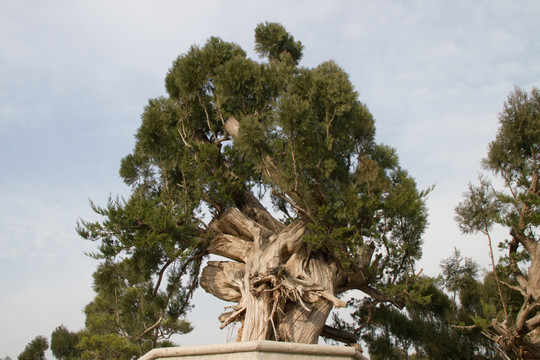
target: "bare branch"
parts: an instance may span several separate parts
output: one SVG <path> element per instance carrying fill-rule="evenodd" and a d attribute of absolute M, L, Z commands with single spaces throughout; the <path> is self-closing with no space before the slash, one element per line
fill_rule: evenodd
<path fill-rule="evenodd" d="M 158 275 L 158 279 L 155 286 L 153 291 L 153 295 L 155 296 L 159 290 L 159 288 L 161 284 L 163 276 L 167 268 L 172 264 L 174 260 L 173 258 L 169 258 L 169 259 L 164 265 L 160 271 Z"/>
<path fill-rule="evenodd" d="M 218 221 L 214 224 L 212 226 L 216 227 L 219 232 L 232 235 L 249 241 L 254 241 L 255 237 L 259 235 L 259 234 L 264 237 L 268 237 L 275 234 L 274 233 L 246 216 L 244 213 L 234 208 L 228 208 Z"/>
<path fill-rule="evenodd" d="M 450 327 L 455 329 L 462 330 L 472 330 L 478 328 L 478 326 L 476 325 L 461 326 L 459 325 L 450 325 Z"/>
<path fill-rule="evenodd" d="M 523 296 L 527 296 L 526 288 L 519 286 L 512 285 L 506 282 L 502 281 L 501 282 L 501 283 L 510 289 L 515 290 L 521 293 Z"/>
<path fill-rule="evenodd" d="M 517 261 L 514 255 L 516 254 L 519 245 L 519 241 L 515 238 L 513 238 L 510 244 L 509 249 L 509 261 L 510 269 L 515 276 L 521 288 L 526 289 L 528 286 L 528 280 L 523 274 L 517 265 Z"/>
<path fill-rule="evenodd" d="M 193 146 L 192 145 L 188 143 L 186 138 L 187 134 L 185 132 L 184 122 L 182 121 L 181 120 L 182 130 L 178 129 L 178 132 L 182 140 L 182 141 L 186 147 L 193 148 Z"/>
<path fill-rule="evenodd" d="M 149 332 L 153 330 L 160 325 L 163 319 L 163 316 L 160 316 L 156 323 L 144 330 L 143 332 L 138 335 L 134 336 L 133 339 L 139 339 L 146 335 Z"/>
<path fill-rule="evenodd" d="M 341 300 L 335 296 L 326 291 L 317 291 L 319 292 L 315 292 L 320 295 L 324 298 L 329 301 L 333 304 L 335 308 L 343 308 L 347 306 L 346 302 L 345 302 Z"/>
<path fill-rule="evenodd" d="M 211 125 L 210 120 L 209 114 L 207 109 L 206 105 L 201 97 L 201 96 L 200 92 L 197 96 L 201 106 L 203 109 L 205 114 L 206 122 L 209 130 L 213 135 L 215 140 L 217 138 L 216 134 L 214 130 Z"/>
<path fill-rule="evenodd" d="M 396 298 L 388 296 L 389 295 L 384 294 L 378 290 L 373 288 L 368 285 L 364 285 L 357 288 L 360 290 L 371 297 L 375 300 L 379 302 L 387 302 L 392 304 L 396 306 L 397 308 L 402 309 L 405 305 L 403 300 L 401 299 Z"/>
<path fill-rule="evenodd" d="M 487 236 L 489 244 L 490 256 L 492 267 L 495 277 L 497 285 L 499 297 L 503 308 L 505 321 L 508 321 L 508 313 L 506 303 L 505 303 L 500 284 L 501 284 L 501 280 L 499 278 L 495 264 L 494 256 L 493 251 L 492 241 L 489 230 L 488 226 L 486 226 L 484 230 L 484 234 Z"/>
<path fill-rule="evenodd" d="M 234 307 L 234 311 L 230 312 L 222 313 L 219 317 L 220 322 L 222 323 L 220 327 L 221 330 L 231 323 L 238 320 L 243 314 L 246 310 L 246 305 L 242 302 L 238 304 L 238 305 Z"/>
<path fill-rule="evenodd" d="M 355 343 L 359 340 L 359 335 L 343 330 L 334 328 L 327 325 L 325 325 L 321 333 L 321 336 L 327 338 L 348 344 Z"/>

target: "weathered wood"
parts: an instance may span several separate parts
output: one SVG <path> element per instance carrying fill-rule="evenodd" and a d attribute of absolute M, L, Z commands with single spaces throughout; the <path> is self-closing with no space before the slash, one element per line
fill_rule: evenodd
<path fill-rule="evenodd" d="M 332 308 L 332 304 L 325 300 L 321 299 L 311 305 L 306 309 L 297 304 L 291 304 L 290 308 L 286 311 L 284 316 L 279 318 L 279 330 L 282 340 L 301 343 L 317 343 L 319 337 Z"/>
<path fill-rule="evenodd" d="M 237 119 L 233 116 L 230 116 L 225 122 L 224 126 L 226 131 L 234 138 L 238 137 L 239 131 L 239 123 Z"/>
<path fill-rule="evenodd" d="M 247 261 L 249 252 L 250 252 L 252 246 L 252 242 L 247 241 L 235 236 L 231 235 L 224 234 L 220 234 L 213 239 L 210 244 L 207 250 L 208 252 L 216 255 L 223 256 L 229 259 L 238 261 L 244 263 Z"/>
<path fill-rule="evenodd" d="M 303 343 L 316 343 L 325 326 L 325 322 L 333 307 L 342 307 L 347 304 L 337 297 L 338 290 L 352 286 L 366 285 L 365 278 L 360 274 L 344 273 L 341 267 L 321 252 L 314 251 L 302 240 L 307 228 L 302 220 L 296 220 L 287 226 L 283 225 L 276 226 L 264 216 L 264 223 L 272 225 L 273 231 L 253 219 L 258 217 L 252 213 L 248 216 L 244 212 L 231 207 L 211 226 L 218 234 L 211 242 L 208 252 L 223 256 L 239 262 L 209 262 L 201 277 L 201 286 L 208 292 L 223 300 L 237 302 L 232 311 L 228 311 L 220 316 L 222 327 L 237 321 L 241 323 L 238 337 L 238 341 L 275 340 Z"/>
<path fill-rule="evenodd" d="M 225 301 L 237 302 L 242 299 L 241 288 L 245 270 L 245 265 L 237 262 L 219 261 L 209 261 L 201 274 L 200 285 L 204 290 Z"/>
<path fill-rule="evenodd" d="M 333 302 L 320 294 L 324 292 L 330 294 L 334 294 L 335 283 L 338 276 L 338 268 L 334 262 L 325 258 L 321 253 L 309 251 L 305 245 L 303 248 L 294 253 L 293 261 L 288 263 L 287 269 L 298 284 L 300 280 L 301 289 L 305 289 L 305 294 L 299 301 L 289 304 L 289 309 L 280 315 L 280 333 L 289 341 L 305 343 L 316 343 L 328 317 L 333 307 Z"/>
<path fill-rule="evenodd" d="M 272 272 L 277 271 L 286 261 L 292 254 L 299 250 L 303 244 L 302 237 L 305 231 L 305 224 L 301 221 L 294 221 L 285 228 L 281 230 L 281 232 L 271 239 L 271 242 L 261 242 L 256 245 L 260 247 L 256 251 L 260 251 L 259 258 L 265 259 L 265 263 L 260 265 L 261 267 L 258 271 L 259 273 Z"/>
<path fill-rule="evenodd" d="M 217 222 L 214 226 L 219 232 L 239 237 L 246 240 L 253 241 L 257 235 L 267 238 L 275 234 L 274 233 L 251 219 L 235 208 L 229 208 Z"/>
<path fill-rule="evenodd" d="M 240 211 L 250 218 L 255 221 L 262 226 L 270 230 L 274 233 L 280 232 L 285 226 L 285 225 L 271 215 L 260 202 L 250 191 L 245 191 L 241 193 L 234 196 L 236 203 Z"/>

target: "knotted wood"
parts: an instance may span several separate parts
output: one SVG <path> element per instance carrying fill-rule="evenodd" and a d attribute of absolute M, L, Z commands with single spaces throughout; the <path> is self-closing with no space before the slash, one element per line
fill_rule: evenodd
<path fill-rule="evenodd" d="M 241 322 L 238 341 L 267 340 L 277 340 L 304 343 L 317 343 L 329 314 L 333 307 L 345 306 L 345 303 L 336 297 L 335 292 L 340 277 L 338 268 L 334 262 L 327 259 L 320 253 L 310 251 L 302 238 L 306 231 L 305 224 L 298 219 L 287 226 L 277 226 L 271 221 L 274 230 L 270 230 L 266 227 L 254 221 L 235 208 L 230 208 L 216 223 L 212 224 L 212 229 L 218 233 L 210 243 L 209 252 L 226 257 L 235 261 L 210 261 L 201 276 L 201 285 L 206 291 L 223 300 L 237 303 L 231 310 L 219 316 L 223 327 L 233 322 Z"/>

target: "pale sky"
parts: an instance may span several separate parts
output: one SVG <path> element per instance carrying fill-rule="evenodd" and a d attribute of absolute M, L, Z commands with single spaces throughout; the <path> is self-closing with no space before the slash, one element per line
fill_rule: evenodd
<path fill-rule="evenodd" d="M 540 86 L 540 2 L 535 0 L 439 1 L 254 1 L 192 1 L 0 0 L 0 327 L 0 355 L 15 358 L 36 335 L 48 336 L 61 323 L 74 331 L 84 327 L 83 307 L 94 298 L 91 275 L 98 263 L 83 254 L 96 246 L 79 238 L 74 229 L 78 218 L 95 219 L 88 204 L 89 198 L 103 206 L 109 196 L 128 192 L 118 176 L 119 160 L 132 150 L 141 114 L 148 99 L 164 95 L 164 77 L 177 56 L 214 35 L 241 45 L 253 59 L 253 29 L 263 21 L 281 22 L 305 47 L 301 66 L 312 67 L 332 58 L 350 75 L 350 79 L 376 119 L 377 141 L 395 147 L 404 166 L 423 189 L 436 184 L 428 200 L 430 226 L 424 237 L 424 258 L 417 266 L 433 277 L 439 272 L 439 261 L 451 255 L 455 246 L 466 256 L 475 258 L 484 269 L 489 267 L 487 240 L 460 235 L 452 213 L 469 181 L 475 181 L 489 142 L 494 138 L 504 101 L 516 84 L 530 92 L 531 86 Z M 187 316 L 196 329 L 190 334 L 173 339 L 182 346 L 226 342 L 227 330 L 220 331 L 217 316 L 226 304 L 201 291 L 197 291 L 195 309 Z M 506 235 L 500 230 L 498 240 Z"/>

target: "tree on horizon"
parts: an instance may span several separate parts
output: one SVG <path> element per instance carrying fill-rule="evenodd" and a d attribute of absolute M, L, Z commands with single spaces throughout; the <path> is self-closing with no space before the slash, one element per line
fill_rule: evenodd
<path fill-rule="evenodd" d="M 32 341 L 27 344 L 23 352 L 21 352 L 17 358 L 19 360 L 46 360 L 45 354 L 45 350 L 46 352 L 49 348 L 49 344 L 47 338 L 41 335 L 35 337 Z"/>
<path fill-rule="evenodd" d="M 499 299 L 490 317 L 478 318 L 475 324 L 482 329 L 485 336 L 493 341 L 507 357 L 514 359 L 540 359 L 540 263 L 540 188 L 539 184 L 540 168 L 540 90 L 534 87 L 529 94 L 517 86 L 509 95 L 499 116 L 499 128 L 495 138 L 490 144 L 487 156 L 483 162 L 483 167 L 494 175 L 494 179 L 484 176 L 480 177 L 478 184 L 470 183 L 462 201 L 456 208 L 456 219 L 463 234 L 479 233 L 485 236 L 491 250 L 493 272 L 496 282 Z M 509 238 L 499 239 L 498 247 L 508 252 L 496 265 L 493 253 L 494 240 L 491 231 L 496 224 L 508 229 Z M 510 297 L 504 294 L 509 290 L 523 297 L 519 306 L 511 306 Z"/>
<path fill-rule="evenodd" d="M 195 45 L 175 60 L 165 79 L 167 95 L 150 100 L 143 113 L 134 151 L 121 160 L 120 176 L 132 189 L 128 198 L 111 199 L 107 207 L 92 206 L 104 219 L 97 222 L 79 222 L 79 235 L 100 244 L 94 257 L 101 262 L 93 278 L 97 297 L 87 310 L 87 322 L 110 325 L 109 331 L 140 345 L 144 342 L 157 346 L 159 341 L 175 331 L 188 331 L 183 319 L 196 285 L 219 298 L 236 304 L 220 316 L 221 327 L 240 322 L 237 341 L 272 340 L 315 344 L 321 335 L 349 343 L 357 341 L 355 335 L 341 333 L 325 324 L 332 309 L 347 305 L 338 297 L 349 290 L 358 289 L 367 296 L 358 307 L 382 303 L 401 308 L 416 278 L 414 262 L 421 257 L 422 235 L 427 224 L 426 191 L 419 191 L 413 178 L 401 167 L 395 149 L 375 142 L 375 122 L 366 105 L 361 102 L 345 71 L 331 60 L 309 69 L 299 65 L 304 48 L 281 24 L 266 22 L 255 28 L 255 50 L 264 59 L 260 62 L 247 58 L 245 51 L 237 45 L 212 36 L 203 46 Z M 212 253 L 230 260 L 209 262 L 201 272 L 201 260 Z"/>

